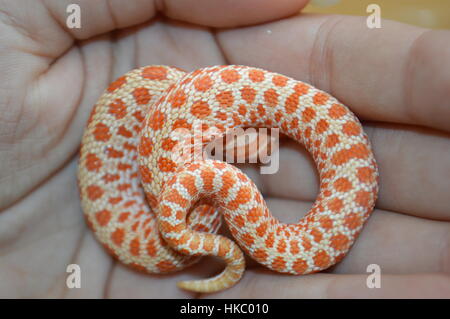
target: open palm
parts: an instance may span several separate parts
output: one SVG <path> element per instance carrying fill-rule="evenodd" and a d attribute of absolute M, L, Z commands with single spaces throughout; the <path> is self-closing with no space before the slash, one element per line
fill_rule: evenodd
<path fill-rule="evenodd" d="M 219 271 L 223 266 L 209 258 L 177 274 L 160 276 L 141 274 L 125 267 L 111 259 L 86 227 L 80 207 L 76 182 L 77 153 L 83 129 L 93 105 L 110 81 L 133 68 L 150 64 L 174 65 L 189 70 L 216 64 L 242 64 L 260 67 L 307 82 L 334 95 L 357 114 L 371 140 L 380 170 L 380 194 L 376 209 L 348 256 L 338 265 L 326 273 L 295 277 L 277 274 L 250 262 L 243 280 L 233 288 L 207 297 L 319 298 L 326 297 L 450 297 L 450 70 L 450 47 L 448 31 L 431 31 L 385 21 L 381 29 L 368 29 L 363 18 L 314 15 L 295 15 L 307 2 L 303 0 L 263 1 L 161 1 L 141 0 L 119 1 L 80 1 L 82 29 L 66 29 L 66 6 L 73 1 L 23 1 L 0 1 L 0 245 L 0 297 L 196 297 L 177 288 L 175 282 L 191 278 L 206 278 Z M 282 142 L 279 173 L 272 175 L 258 175 L 254 166 L 245 170 L 258 184 L 275 216 L 286 222 L 293 222 L 305 214 L 317 194 L 318 181 L 313 164 L 304 149 L 292 142 Z M 66 285 L 66 266 L 75 263 L 81 266 L 81 289 L 68 289 Z M 369 289 L 366 284 L 368 264 L 379 264 L 382 274 L 381 289 Z"/>

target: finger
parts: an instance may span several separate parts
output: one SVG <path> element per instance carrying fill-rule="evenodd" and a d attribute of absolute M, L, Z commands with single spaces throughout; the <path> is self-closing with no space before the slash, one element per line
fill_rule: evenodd
<path fill-rule="evenodd" d="M 179 272 L 166 274 L 151 274 L 138 272 L 117 262 L 109 278 L 109 282 L 105 290 L 105 297 L 110 298 L 194 298 L 199 294 L 179 289 L 176 284 L 181 281 L 204 278 L 208 278 L 219 273 L 223 268 L 223 264 L 216 259 L 205 257 L 199 263 L 189 267 Z"/>
<path fill-rule="evenodd" d="M 357 274 L 365 274 L 368 265 L 373 264 L 379 265 L 383 273 L 396 274 L 407 274 L 433 272 L 450 273 L 450 223 L 423 219 L 375 209 L 362 231 L 347 255 L 342 261 L 329 271 L 334 273 Z M 311 207 L 312 203 L 296 201 L 291 201 L 269 198 L 267 202 L 272 214 L 281 221 L 287 223 L 297 223 L 300 218 L 304 216 Z"/>
<path fill-rule="evenodd" d="M 395 275 L 381 275 L 381 288 L 370 288 L 367 284 L 368 275 L 346 275 L 318 274 L 299 276 L 282 275 L 264 270 L 251 270 L 246 273 L 238 285 L 230 289 L 215 294 L 203 296 L 209 298 L 277 298 L 281 299 L 288 298 L 450 298 L 450 276 L 439 274 Z"/>
<path fill-rule="evenodd" d="M 431 31 L 394 22 L 383 21 L 381 29 L 368 29 L 364 17 L 316 15 L 303 15 L 296 17 L 263 25 L 223 31 L 218 33 L 218 40 L 229 63 L 234 64 L 254 65 L 285 74 L 310 83 L 330 93 L 348 106 L 362 118 L 371 120 L 422 125 L 450 131 L 450 69 L 442 66 L 450 64 L 450 43 L 448 39 L 450 31 Z"/>
<path fill-rule="evenodd" d="M 80 28 L 68 28 L 67 21 L 73 11 L 67 11 L 69 5 L 75 2 L 71 0 L 35 1 L 29 0 L 18 3 L 6 2 L 0 3 L 1 15 L 0 26 L 2 30 L 2 61 L 9 61 L 9 65 L 3 65 L 0 61 L 0 70 L 3 74 L 12 73 L 12 80 L 7 84 L 13 87 L 19 87 L 29 80 L 29 73 L 38 75 L 46 70 L 53 60 L 69 49 L 75 39 L 86 39 L 115 30 L 140 24 L 153 18 L 160 12 L 165 15 L 193 23 L 214 26 L 228 27 L 238 25 L 247 25 L 276 19 L 296 13 L 307 4 L 308 0 L 283 0 L 274 2 L 269 0 L 224 1 L 216 0 L 192 0 L 188 1 L 170 0 L 162 2 L 157 0 L 99 1 L 80 0 L 76 3 L 80 6 Z M 16 68 L 25 64 L 30 67 L 30 72 L 24 72 L 21 77 Z M 16 61 L 11 68 L 10 61 Z"/>
<path fill-rule="evenodd" d="M 208 28 L 200 27 L 193 27 L 191 24 L 172 21 L 156 22 L 141 26 L 135 37 L 137 45 L 135 65 L 129 65 L 127 69 L 119 70 L 118 75 L 122 74 L 138 66 L 143 66 L 151 64 L 156 64 L 175 65 L 187 71 L 191 71 L 209 65 L 224 64 L 223 56 L 215 41 L 214 36 Z"/>
<path fill-rule="evenodd" d="M 278 19 L 297 13 L 307 4 L 308 0 L 280 0 L 276 1 L 266 0 L 248 0 L 244 1 L 240 0 L 223 1 L 217 0 L 213 1 L 209 0 L 194 0 L 186 1 L 174 0 L 172 1 L 167 1 L 164 10 L 165 15 L 171 18 L 197 24 L 214 27 L 234 27 L 242 25 L 246 25 L 255 24 Z"/>
<path fill-rule="evenodd" d="M 308 0 L 281 0 L 277 1 L 265 0 L 234 0 L 230 1 L 210 0 L 168 0 L 164 1 L 150 0 L 136 0 L 124 1 L 110 0 L 104 1 L 74 0 L 61 0 L 35 1 L 23 1 L 20 5 L 3 3 L 2 13 L 12 22 L 11 30 L 17 28 L 12 34 L 15 39 L 28 40 L 36 49 L 52 56 L 60 54 L 71 42 L 71 38 L 85 39 L 108 32 L 140 24 L 153 18 L 159 13 L 171 18 L 202 25 L 213 27 L 232 27 L 240 25 L 248 25 L 281 18 L 297 13 L 307 4 Z M 81 28 L 68 28 L 67 23 L 68 18 L 72 19 L 74 11 L 68 10 L 69 4 L 79 4 Z"/>
<path fill-rule="evenodd" d="M 108 287 L 108 280 L 110 280 L 110 273 L 115 263 L 112 257 L 110 256 L 96 239 L 93 233 L 86 230 L 83 237 L 80 240 L 77 251 L 70 262 L 79 266 L 83 273 L 81 278 L 80 289 L 73 289 L 67 288 L 65 291 L 64 298 L 72 299 L 77 298 L 103 298 L 105 295 L 105 287 Z"/>
<path fill-rule="evenodd" d="M 364 124 L 364 129 L 370 138 L 379 169 L 380 177 L 379 181 L 380 189 L 376 207 L 381 209 L 399 212 L 426 218 L 445 220 L 450 220 L 450 199 L 448 195 L 450 188 L 450 138 L 448 134 L 443 134 L 433 130 L 407 126 L 400 126 L 384 125 L 377 123 Z M 319 186 L 317 173 L 314 162 L 304 148 L 292 141 L 281 143 L 278 169 L 277 173 L 270 175 L 259 175 L 259 171 L 255 168 L 247 171 L 265 195 L 279 197 L 313 201 L 317 195 Z M 276 158 L 272 157 L 272 161 L 276 162 Z"/>
<path fill-rule="evenodd" d="M 377 124 L 370 124 L 365 126 L 368 135 L 374 147 L 374 154 L 378 161 L 380 177 L 379 182 L 380 187 L 377 207 L 381 209 L 404 213 L 425 218 L 450 221 L 450 199 L 448 195 L 450 190 L 450 135 L 431 130 L 414 127 L 406 127 Z"/>
<path fill-rule="evenodd" d="M 350 252 L 338 266 L 333 268 L 333 272 L 347 275 L 332 275 L 324 274 L 304 276 L 288 276 L 269 271 L 254 263 L 250 263 L 242 280 L 234 287 L 218 294 L 208 295 L 208 297 L 256 297 L 260 298 L 277 296 L 290 298 L 299 297 L 323 297 L 333 280 L 347 278 L 334 293 L 345 293 L 339 291 L 343 286 L 358 282 L 358 277 L 365 284 L 368 275 L 366 271 L 369 264 L 377 264 L 381 268 L 383 289 L 387 286 L 386 278 L 405 278 L 394 282 L 403 287 L 394 293 L 406 293 L 403 290 L 406 280 L 423 277 L 423 281 L 419 281 L 422 285 L 429 281 L 431 285 L 436 282 L 431 278 L 446 278 L 440 275 L 412 275 L 396 276 L 388 275 L 397 273 L 410 274 L 418 272 L 450 272 L 450 261 L 444 269 L 439 267 L 445 264 L 444 259 L 438 259 L 449 249 L 442 245 L 442 250 L 436 249 L 436 242 L 445 243 L 445 233 L 449 243 L 449 227 L 441 222 L 420 220 L 416 218 L 376 210 Z M 165 275 L 155 275 L 141 274 L 118 263 L 111 276 L 106 295 L 115 298 L 131 297 L 136 298 L 155 298 L 179 296 L 184 298 L 197 296 L 180 290 L 176 286 L 176 281 L 207 277 L 218 273 L 224 267 L 221 263 L 211 258 L 204 258 L 200 263 L 188 268 L 183 272 Z M 284 200 L 269 199 L 268 203 L 273 214 L 284 222 L 293 223 L 306 213 L 311 204 Z M 275 282 L 274 291 L 268 296 L 259 293 L 254 285 L 259 285 L 260 280 Z M 284 280 L 292 280 L 298 283 L 291 285 L 284 285 Z M 284 293 L 278 294 L 278 289 L 283 289 Z M 293 289 L 300 285 L 304 289 Z M 293 292 L 302 294 L 293 296 Z M 344 298 L 352 295 L 343 295 Z"/>
<path fill-rule="evenodd" d="M 120 263 L 116 263 L 114 268 L 110 276 L 109 283 L 105 290 L 105 297 L 108 298 L 188 298 L 194 298 L 195 294 L 181 290 L 176 285 L 177 282 L 190 278 L 193 276 L 188 274 L 192 271 L 186 270 L 172 274 L 168 274 L 162 275 L 142 273 L 129 268 Z"/>
<path fill-rule="evenodd" d="M 75 167 L 68 165 L 59 171 L 20 201 L 16 202 L 8 207 L 0 207 L 0 298 L 54 298 L 60 297 L 65 288 L 65 278 L 68 265 L 72 264 L 73 258 L 77 253 L 78 245 L 82 237 L 84 226 L 84 221 L 81 213 L 75 176 Z M 23 175 L 31 175 L 27 170 Z"/>

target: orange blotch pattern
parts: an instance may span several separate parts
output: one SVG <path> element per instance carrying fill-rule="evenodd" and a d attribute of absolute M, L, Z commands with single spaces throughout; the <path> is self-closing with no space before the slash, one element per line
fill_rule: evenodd
<path fill-rule="evenodd" d="M 285 241 L 281 238 L 278 243 L 277 248 L 278 253 L 282 254 L 283 253 L 286 251 L 287 245 Z"/>
<path fill-rule="evenodd" d="M 189 203 L 189 201 L 182 196 L 178 191 L 178 190 L 174 188 L 168 191 L 166 199 L 171 202 L 177 204 L 183 208 L 187 207 Z"/>
<path fill-rule="evenodd" d="M 337 213 L 341 211 L 344 205 L 342 200 L 338 198 L 334 198 L 330 200 L 329 200 L 327 204 L 328 207 L 332 212 Z"/>
<path fill-rule="evenodd" d="M 300 251 L 300 249 L 298 245 L 298 241 L 296 240 L 291 240 L 289 244 L 290 246 L 290 250 L 291 254 L 295 255 L 299 253 Z"/>
<path fill-rule="evenodd" d="M 247 247 L 251 247 L 254 243 L 254 238 L 251 234 L 247 233 L 245 233 L 241 235 L 241 239 L 245 244 Z"/>
<path fill-rule="evenodd" d="M 148 104 L 151 99 L 151 94 L 150 94 L 148 89 L 143 87 L 138 87 L 140 88 L 135 88 L 132 94 L 133 94 L 135 101 L 138 105 L 143 105 Z"/>
<path fill-rule="evenodd" d="M 238 81 L 241 77 L 237 71 L 232 69 L 225 69 L 227 70 L 223 70 L 220 74 L 221 80 L 228 84 L 231 84 Z"/>
<path fill-rule="evenodd" d="M 328 95 L 322 92 L 319 92 L 315 94 L 313 98 L 313 102 L 317 105 L 322 105 L 326 103 L 328 101 L 329 97 Z"/>
<path fill-rule="evenodd" d="M 288 79 L 284 76 L 279 75 L 275 75 L 272 79 L 272 83 L 277 86 L 280 87 L 284 87 L 287 83 Z"/>
<path fill-rule="evenodd" d="M 308 268 L 307 262 L 303 259 L 301 258 L 299 258 L 295 260 L 292 266 L 292 267 L 297 274 L 303 274 Z"/>
<path fill-rule="evenodd" d="M 249 104 L 253 103 L 254 99 L 255 101 L 256 94 L 256 90 L 251 87 L 247 86 L 245 86 L 240 90 L 242 99 L 246 101 Z"/>
<path fill-rule="evenodd" d="M 212 251 L 214 248 L 214 237 L 212 236 L 207 236 L 203 241 L 203 249 L 208 252 Z"/>
<path fill-rule="evenodd" d="M 120 176 L 117 174 L 105 174 L 102 178 L 105 183 L 108 183 L 116 181 L 120 179 Z"/>
<path fill-rule="evenodd" d="M 174 130 L 179 128 L 190 129 L 191 129 L 192 126 L 188 122 L 186 119 L 176 119 L 173 124 L 173 128 Z"/>
<path fill-rule="evenodd" d="M 196 117 L 200 119 L 203 119 L 211 114 L 211 110 L 208 103 L 204 101 L 196 101 L 198 102 L 194 102 L 193 106 L 191 108 L 191 114 Z"/>
<path fill-rule="evenodd" d="M 120 99 L 115 99 L 109 106 L 109 113 L 114 116 L 117 120 L 124 118 L 127 114 L 127 108 L 124 102 Z"/>
<path fill-rule="evenodd" d="M 141 179 L 143 183 L 151 183 L 153 179 L 152 173 L 150 169 L 148 167 L 144 166 L 140 166 L 140 169 Z"/>
<path fill-rule="evenodd" d="M 155 241 L 153 240 L 149 240 L 146 245 L 146 251 L 149 256 L 154 257 L 155 257 L 157 253 L 157 249 L 155 245 Z"/>
<path fill-rule="evenodd" d="M 156 131 L 157 130 L 161 129 L 163 127 L 165 119 L 165 117 L 164 113 L 158 110 L 155 110 L 149 119 L 149 124 L 152 129 Z"/>
<path fill-rule="evenodd" d="M 342 177 L 340 178 L 338 178 L 334 183 L 334 188 L 339 192 L 346 192 L 352 189 L 352 183 L 347 179 L 349 178 Z"/>
<path fill-rule="evenodd" d="M 330 217 L 324 216 L 322 217 L 321 217 L 319 221 L 322 228 L 327 229 L 331 229 L 333 226 L 333 221 Z"/>
<path fill-rule="evenodd" d="M 123 228 L 117 228 L 111 235 L 111 239 L 113 243 L 117 246 L 121 246 L 123 242 L 125 236 L 125 232 Z"/>
<path fill-rule="evenodd" d="M 95 140 L 102 142 L 106 142 L 111 138 L 111 134 L 109 130 L 109 127 L 103 123 L 97 123 L 94 129 L 93 133 Z"/>
<path fill-rule="evenodd" d="M 163 67 L 157 66 L 151 66 L 144 68 L 142 72 L 142 77 L 151 80 L 165 80 L 167 77 L 167 69 Z"/>
<path fill-rule="evenodd" d="M 99 211 L 95 214 L 95 218 L 98 224 L 103 227 L 107 225 L 111 219 L 112 216 L 110 211 L 105 209 L 102 209 L 104 210 Z"/>
<path fill-rule="evenodd" d="M 357 176 L 360 182 L 367 183 L 372 183 L 375 179 L 375 177 L 373 169 L 369 167 L 362 167 L 357 169 Z"/>
<path fill-rule="evenodd" d="M 331 261 L 330 257 L 327 252 L 326 252 L 322 250 L 317 253 L 316 254 L 313 258 L 315 266 L 322 268 L 325 268 L 329 266 Z"/>
<path fill-rule="evenodd" d="M 238 208 L 239 206 L 244 204 L 248 202 L 251 198 L 251 192 L 249 188 L 249 186 L 242 186 L 238 191 L 234 200 L 230 201 L 227 205 L 228 208 L 234 210 Z"/>
<path fill-rule="evenodd" d="M 120 171 L 124 171 L 129 170 L 133 167 L 132 166 L 131 164 L 123 163 L 121 163 L 121 162 L 117 164 L 117 169 Z"/>
<path fill-rule="evenodd" d="M 371 193 L 367 191 L 361 190 L 356 193 L 356 197 L 355 200 L 358 205 L 365 207 L 369 207 L 369 206 L 371 199 Z"/>
<path fill-rule="evenodd" d="M 328 135 L 326 139 L 325 145 L 326 147 L 331 148 L 335 146 L 339 143 L 339 137 L 338 135 L 333 133 L 333 134 Z"/>
<path fill-rule="evenodd" d="M 286 265 L 286 261 L 280 256 L 278 256 L 273 260 L 271 265 L 274 270 L 282 272 L 285 269 Z"/>
<path fill-rule="evenodd" d="M 360 127 L 356 122 L 352 121 L 349 121 L 344 124 L 342 129 L 345 134 L 349 136 L 355 136 L 360 134 L 361 132 Z"/>
<path fill-rule="evenodd" d="M 147 137 L 143 136 L 142 135 L 139 147 L 139 151 L 141 156 L 148 156 L 152 153 L 153 147 L 153 145 L 151 139 Z"/>
<path fill-rule="evenodd" d="M 94 172 L 98 172 L 102 166 L 102 162 L 98 156 L 93 153 L 90 153 L 86 155 L 86 167 L 88 171 Z"/>
<path fill-rule="evenodd" d="M 209 75 L 205 75 L 201 77 L 200 77 L 195 80 L 193 84 L 197 91 L 202 92 L 204 92 L 208 90 L 212 87 L 213 83 L 213 82 Z"/>
<path fill-rule="evenodd" d="M 176 267 L 171 261 L 167 260 L 162 260 L 155 266 L 162 272 L 168 272 L 172 271 L 176 269 Z"/>
<path fill-rule="evenodd" d="M 299 95 L 296 93 L 294 93 L 289 96 L 288 97 L 285 102 L 285 108 L 287 113 L 290 114 L 295 112 L 299 106 Z"/>
<path fill-rule="evenodd" d="M 132 115 L 139 123 L 143 122 L 144 118 L 144 116 L 143 116 L 141 111 L 137 110 L 139 111 L 135 111 Z"/>
<path fill-rule="evenodd" d="M 298 96 L 303 95 L 308 93 L 310 87 L 304 83 L 300 82 L 301 83 L 297 83 L 294 87 L 294 90 Z"/>
<path fill-rule="evenodd" d="M 91 185 L 87 187 L 86 186 L 86 190 L 88 198 L 92 201 L 94 201 L 100 198 L 101 198 L 104 193 L 104 190 L 100 187 L 96 185 Z"/>
<path fill-rule="evenodd" d="M 122 76 L 118 78 L 113 82 L 111 83 L 107 90 L 109 93 L 113 93 L 113 92 L 121 87 L 127 82 L 126 80 L 126 76 Z"/>
<path fill-rule="evenodd" d="M 346 163 L 350 160 L 353 159 L 366 159 L 369 155 L 369 150 L 365 144 L 359 143 L 361 144 L 357 144 L 353 145 L 348 149 L 344 149 L 335 153 L 332 157 L 331 160 L 332 164 L 337 165 L 341 165 Z"/>
<path fill-rule="evenodd" d="M 360 216 L 358 214 L 354 213 L 350 213 L 349 215 L 345 217 L 344 224 L 348 229 L 353 230 L 361 226 L 362 225 L 362 221 Z"/>
<path fill-rule="evenodd" d="M 336 250 L 345 250 L 347 249 L 349 245 L 349 241 L 348 237 L 341 233 L 339 233 L 335 235 L 330 239 L 331 245 L 331 247 L 335 249 Z"/>
<path fill-rule="evenodd" d="M 251 209 L 248 212 L 247 216 L 247 220 L 252 223 L 257 223 L 259 219 L 263 216 L 263 212 L 261 208 L 259 207 L 255 207 Z"/>
<path fill-rule="evenodd" d="M 179 89 L 171 95 L 169 99 L 169 103 L 175 108 L 178 108 L 184 105 L 186 101 L 187 98 L 185 92 L 181 89 Z"/>
<path fill-rule="evenodd" d="M 268 256 L 268 253 L 263 249 L 258 249 L 253 253 L 253 257 L 258 261 L 261 262 L 265 262 Z"/>
<path fill-rule="evenodd" d="M 328 122 L 324 119 L 322 119 L 318 121 L 316 125 L 316 134 L 321 134 L 325 132 L 328 128 L 329 126 Z"/>
<path fill-rule="evenodd" d="M 264 99 L 268 106 L 273 107 L 277 106 L 278 102 L 278 98 L 279 94 L 273 89 L 269 89 L 264 92 Z"/>
<path fill-rule="evenodd" d="M 174 172 L 177 166 L 177 164 L 170 159 L 165 157 L 160 157 L 158 161 L 158 168 L 163 172 Z"/>
<path fill-rule="evenodd" d="M 127 221 L 127 220 L 130 216 L 131 214 L 128 212 L 123 212 L 119 215 L 118 220 L 118 222 L 122 223 L 126 221 Z"/>
<path fill-rule="evenodd" d="M 312 108 L 310 107 L 308 107 L 304 109 L 302 113 L 302 120 L 307 123 L 312 121 L 316 115 L 316 111 Z"/>
<path fill-rule="evenodd" d="M 246 222 L 245 221 L 244 217 L 241 215 L 237 215 L 233 220 L 233 221 L 236 225 L 237 226 L 242 228 L 243 227 L 244 227 Z"/>
<path fill-rule="evenodd" d="M 201 177 L 203 182 L 203 189 L 209 192 L 210 192 L 213 190 L 214 186 L 214 179 L 215 175 L 214 171 L 210 170 L 202 170 L 200 174 Z"/>
<path fill-rule="evenodd" d="M 117 133 L 117 134 L 122 136 L 126 138 L 131 138 L 133 135 L 132 131 L 128 130 L 124 125 L 122 125 L 118 128 Z"/>
<path fill-rule="evenodd" d="M 177 142 L 178 141 L 175 141 L 170 138 L 167 138 L 163 140 L 161 146 L 164 150 L 169 151 L 170 151 L 176 146 Z"/>
<path fill-rule="evenodd" d="M 216 95 L 216 99 L 219 103 L 221 107 L 231 107 L 234 103 L 234 99 L 233 95 L 231 91 L 222 91 Z"/>
<path fill-rule="evenodd" d="M 343 106 L 339 104 L 333 104 L 330 108 L 328 112 L 329 116 L 334 119 L 338 119 L 345 115 L 347 112 L 344 106 Z"/>
<path fill-rule="evenodd" d="M 193 196 L 197 194 L 197 188 L 195 184 L 195 177 L 191 175 L 185 175 L 187 176 L 183 176 L 180 180 L 180 184 L 183 185 L 190 195 Z"/>
<path fill-rule="evenodd" d="M 138 237 L 137 237 L 132 240 L 131 239 L 130 246 L 130 251 L 131 255 L 135 256 L 139 256 L 140 252 L 140 241 Z"/>
<path fill-rule="evenodd" d="M 264 81 L 265 77 L 265 75 L 263 71 L 254 69 L 249 71 L 249 77 L 252 81 L 256 83 Z"/>
<path fill-rule="evenodd" d="M 261 237 L 265 236 L 265 235 L 267 231 L 268 227 L 267 223 L 261 223 L 261 225 L 256 228 L 256 232 L 259 237 Z"/>

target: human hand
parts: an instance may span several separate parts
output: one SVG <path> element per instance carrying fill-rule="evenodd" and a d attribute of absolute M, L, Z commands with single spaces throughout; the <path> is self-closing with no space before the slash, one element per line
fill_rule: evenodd
<path fill-rule="evenodd" d="M 207 297 L 289 298 L 356 297 L 450 297 L 450 200 L 448 196 L 450 188 L 450 73 L 445 67 L 450 61 L 449 31 L 431 31 L 386 21 L 381 29 L 369 30 L 364 18 L 314 15 L 284 17 L 298 12 L 307 1 L 244 1 L 220 3 L 216 1 L 166 1 L 160 9 L 168 18 L 153 19 L 157 11 L 153 1 L 104 2 L 103 6 L 86 1 L 81 3 L 82 29 L 65 29 L 66 6 L 73 1 L 23 1 L 0 2 L 0 21 L 2 32 L 0 40 L 0 131 L 1 154 L 0 173 L 0 297 L 135 297 L 150 298 L 195 296 L 177 288 L 174 282 L 194 278 L 207 278 L 224 267 L 208 258 L 180 273 L 158 276 L 138 273 L 112 260 L 87 229 L 81 212 L 76 184 L 77 150 L 90 110 L 102 92 L 113 79 L 136 67 L 151 64 L 175 65 L 188 70 L 215 64 L 241 64 L 262 67 L 309 83 L 332 94 L 351 109 L 363 121 L 380 168 L 380 194 L 375 211 L 347 257 L 338 265 L 326 273 L 294 277 L 271 272 L 251 262 L 242 281 L 230 289 Z M 318 181 L 313 164 L 303 149 L 292 142 L 285 142 L 280 149 L 280 171 L 273 175 L 257 175 L 254 167 L 246 169 L 264 194 L 273 214 L 285 222 L 297 221 L 309 208 L 318 190 Z M 68 289 L 66 285 L 66 266 L 74 263 L 80 265 L 82 272 L 81 289 Z M 367 264 L 377 263 L 383 272 L 381 289 L 367 289 Z"/>

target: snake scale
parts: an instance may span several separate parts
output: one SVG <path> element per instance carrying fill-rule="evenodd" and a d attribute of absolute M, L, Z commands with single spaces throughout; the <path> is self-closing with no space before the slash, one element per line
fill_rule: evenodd
<path fill-rule="evenodd" d="M 206 67 L 189 73 L 174 67 L 151 65 L 130 71 L 113 82 L 98 100 L 90 116 L 81 144 L 78 178 L 82 207 L 89 226 L 109 253 L 126 265 L 148 273 L 166 273 L 180 270 L 198 261 L 201 256 L 216 256 L 225 261 L 227 267 L 219 274 L 209 279 L 178 282 L 178 287 L 195 292 L 216 292 L 230 287 L 239 281 L 245 270 L 244 252 L 261 264 L 277 272 L 300 275 L 321 271 L 340 261 L 351 247 L 373 209 L 378 191 L 378 171 L 371 147 L 359 121 L 350 110 L 330 95 L 307 84 L 279 74 L 252 67 L 234 65 Z M 283 224 L 272 216 L 255 184 L 242 172 L 230 164 L 212 159 L 178 160 L 172 156 L 176 143 L 171 132 L 180 128 L 191 130 L 195 121 L 201 121 L 203 129 L 214 128 L 221 132 L 237 127 L 258 127 L 279 128 L 281 132 L 305 146 L 312 156 L 320 175 L 320 191 L 310 211 L 295 224 Z M 223 216 L 235 241 L 217 234 Z"/>

